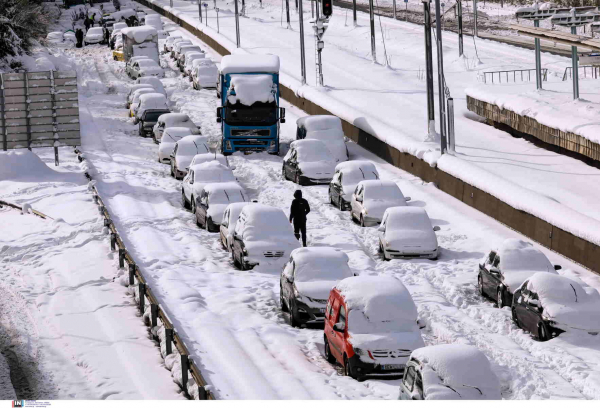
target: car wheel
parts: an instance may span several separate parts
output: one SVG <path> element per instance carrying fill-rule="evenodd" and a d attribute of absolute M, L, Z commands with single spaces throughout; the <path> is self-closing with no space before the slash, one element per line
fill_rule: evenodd
<path fill-rule="evenodd" d="M 504 303 L 503 290 L 499 288 L 497 291 L 497 305 L 499 309 L 502 309 L 505 305 Z"/>
<path fill-rule="evenodd" d="M 289 314 L 290 312 L 290 322 L 291 326 L 295 328 L 299 328 L 300 326 L 298 322 L 295 317 L 293 305 L 290 309 Z"/>
<path fill-rule="evenodd" d="M 327 336 L 324 336 L 325 350 L 325 356 L 327 360 L 330 364 L 334 364 L 336 361 L 335 357 L 332 355 L 329 343 L 326 337 Z"/>
<path fill-rule="evenodd" d="M 344 376 L 351 376 L 351 369 L 349 361 L 346 355 L 344 355 L 343 362 L 343 370 Z"/>
<path fill-rule="evenodd" d="M 213 229 L 211 228 L 212 224 L 212 219 L 207 217 L 205 221 L 205 228 L 207 232 L 213 232 Z"/>
<path fill-rule="evenodd" d="M 331 193 L 331 189 L 330 188 L 328 193 L 330 202 L 331 205 L 335 205 L 335 203 L 333 197 Z"/>
<path fill-rule="evenodd" d="M 549 340 L 548 334 L 547 332 L 546 325 L 542 322 L 538 324 L 538 339 L 543 342 Z"/>
<path fill-rule="evenodd" d="M 360 225 L 361 227 L 365 227 L 364 218 L 362 214 L 360 217 Z"/>
<path fill-rule="evenodd" d="M 345 212 L 345 208 L 343 199 L 340 195 L 338 202 L 338 206 L 339 210 L 343 212 L 344 210 Z"/>
<path fill-rule="evenodd" d="M 483 285 L 482 276 L 480 275 L 478 275 L 478 284 L 477 284 L 480 295 L 484 297 L 485 295 Z"/>
<path fill-rule="evenodd" d="M 296 173 L 294 182 L 299 185 L 301 185 L 300 181 L 300 177 L 298 173 Z"/>
<path fill-rule="evenodd" d="M 185 196 L 185 194 L 182 190 L 182 204 L 185 209 L 190 209 L 190 205 L 187 200 Z"/>
<path fill-rule="evenodd" d="M 516 311 L 517 310 L 513 307 L 511 310 L 511 316 L 513 321 L 516 325 L 518 328 L 522 328 L 521 327 L 517 318 Z"/>
<path fill-rule="evenodd" d="M 280 306 L 282 311 L 287 312 L 288 310 L 288 308 L 286 304 L 285 303 L 282 291 L 282 287 L 280 285 Z"/>
<path fill-rule="evenodd" d="M 240 264 L 236 256 L 235 251 L 232 247 L 232 253 L 231 251 L 232 257 L 232 261 L 233 259 L 234 266 L 240 270 L 242 269 Z"/>
<path fill-rule="evenodd" d="M 139 132 L 138 130 L 139 136 L 144 137 L 143 124 L 144 123 L 140 121 L 139 124 Z"/>

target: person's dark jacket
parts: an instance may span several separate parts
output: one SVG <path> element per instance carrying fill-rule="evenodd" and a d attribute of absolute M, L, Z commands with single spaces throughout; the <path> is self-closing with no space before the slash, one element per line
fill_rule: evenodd
<path fill-rule="evenodd" d="M 310 211 L 310 207 L 306 199 L 302 198 L 302 194 L 300 190 L 297 190 L 294 195 L 295 198 L 292 202 L 290 210 L 290 222 L 294 221 L 296 223 L 306 223 L 306 216 Z"/>

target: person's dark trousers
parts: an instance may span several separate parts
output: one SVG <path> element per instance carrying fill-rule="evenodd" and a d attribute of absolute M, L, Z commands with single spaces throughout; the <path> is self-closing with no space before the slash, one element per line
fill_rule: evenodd
<path fill-rule="evenodd" d="M 302 242 L 304 247 L 306 247 L 307 236 L 306 233 L 306 221 L 304 220 L 300 221 L 296 221 L 294 218 L 294 232 L 297 239 L 298 239 L 302 238 Z"/>

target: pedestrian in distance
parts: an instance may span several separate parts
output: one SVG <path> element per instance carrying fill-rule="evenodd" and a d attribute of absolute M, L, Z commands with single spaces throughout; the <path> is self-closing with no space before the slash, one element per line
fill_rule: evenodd
<path fill-rule="evenodd" d="M 95 21 L 95 16 L 96 12 L 95 14 L 94 12 L 90 18 L 91 27 L 94 27 Z"/>
<path fill-rule="evenodd" d="M 294 199 L 292 202 L 290 210 L 290 223 L 293 223 L 295 236 L 299 241 L 302 237 L 303 248 L 307 246 L 306 241 L 307 241 L 306 230 L 306 216 L 310 211 L 310 207 L 307 200 L 302 197 L 302 193 L 300 190 L 296 190 L 294 194 Z"/>
<path fill-rule="evenodd" d="M 76 45 L 77 48 L 81 48 L 82 46 L 84 35 L 83 36 L 83 31 L 79 28 L 78 27 L 75 33 L 76 39 L 77 40 Z"/>
<path fill-rule="evenodd" d="M 89 29 L 91 24 L 91 23 L 90 19 L 86 17 L 84 21 L 84 25 L 86 30 L 86 34 Z"/>
<path fill-rule="evenodd" d="M 110 43 L 109 39 L 110 35 L 108 28 L 104 24 L 103 31 L 104 36 L 104 40 L 110 49 Z"/>

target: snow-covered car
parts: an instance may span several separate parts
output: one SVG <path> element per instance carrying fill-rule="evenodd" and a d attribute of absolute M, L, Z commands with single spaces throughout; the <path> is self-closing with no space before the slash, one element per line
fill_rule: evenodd
<path fill-rule="evenodd" d="M 406 400 L 501 400 L 500 382 L 495 374 L 487 357 L 476 347 L 463 344 L 441 344 L 432 346 L 423 347 L 413 351 L 408 362 L 400 387 L 399 399 Z"/>
<path fill-rule="evenodd" d="M 235 170 L 235 166 L 230 166 L 227 157 L 219 153 L 210 153 L 198 154 L 194 156 L 191 162 L 188 167 L 203 163 L 212 161 L 216 161 L 222 164 L 227 167 L 229 167 L 233 170 Z"/>
<path fill-rule="evenodd" d="M 330 363 L 338 362 L 344 368 L 344 375 L 352 377 L 360 381 L 368 375 L 396 375 L 403 373 L 411 353 L 416 349 L 424 346 L 417 320 L 418 315 L 416 306 L 409 292 L 399 279 L 383 276 L 358 276 L 347 278 L 341 281 L 332 289 L 326 306 L 324 331 L 325 355 Z"/>
<path fill-rule="evenodd" d="M 164 114 L 169 113 L 169 109 L 146 109 L 143 114 L 139 115 L 138 128 L 138 134 L 142 137 L 146 137 L 152 135 L 153 128 L 157 121 L 160 116 Z"/>
<path fill-rule="evenodd" d="M 116 49 L 115 44 L 118 38 L 119 39 L 120 39 L 122 44 L 122 40 L 121 31 L 122 29 L 127 28 L 127 24 L 123 22 L 116 22 L 113 26 L 113 30 L 110 35 L 109 42 L 110 40 L 111 49 Z"/>
<path fill-rule="evenodd" d="M 153 94 L 158 93 L 153 89 L 155 88 L 141 88 L 134 91 L 131 96 L 131 100 L 129 104 L 129 116 L 131 117 L 135 117 L 135 113 L 137 108 L 139 104 L 140 99 L 142 95 L 151 94 Z"/>
<path fill-rule="evenodd" d="M 133 71 L 133 64 L 138 61 L 145 60 L 151 60 L 151 58 L 147 56 L 135 56 L 128 59 L 130 60 L 126 62 L 125 70 L 126 74 L 130 77 L 132 77 Z"/>
<path fill-rule="evenodd" d="M 336 164 L 325 144 L 317 140 L 299 140 L 291 143 L 290 148 L 283 160 L 282 175 L 285 180 L 291 180 L 300 185 L 322 184 L 326 184 L 330 182 L 333 176 Z"/>
<path fill-rule="evenodd" d="M 170 53 L 174 42 L 177 40 L 181 40 L 182 38 L 180 34 L 172 34 L 166 39 L 164 44 L 163 47 L 163 52 L 166 53 Z"/>
<path fill-rule="evenodd" d="M 181 47 L 188 45 L 193 45 L 191 41 L 187 39 L 181 39 L 179 40 L 175 40 L 173 43 L 171 50 L 171 55 L 170 53 L 171 58 L 177 60 Z"/>
<path fill-rule="evenodd" d="M 177 142 L 184 137 L 190 135 L 189 129 L 184 127 L 172 127 L 165 130 L 162 135 L 159 145 L 158 152 L 158 162 L 170 164 L 170 157 Z"/>
<path fill-rule="evenodd" d="M 280 304 L 283 311 L 289 312 L 291 327 L 298 327 L 304 324 L 323 324 L 327 300 L 332 289 L 337 283 L 343 279 L 354 276 L 348 265 L 349 257 L 341 250 L 329 247 L 312 247 L 310 248 L 299 248 L 292 251 L 290 258 L 280 274 Z"/>
<path fill-rule="evenodd" d="M 145 18 L 144 25 L 150 26 L 155 28 L 158 31 L 163 30 L 163 24 L 161 18 L 161 16 L 157 14 L 153 14 L 155 15 L 147 15 Z"/>
<path fill-rule="evenodd" d="M 224 212 L 220 227 L 220 241 L 223 248 L 230 252 L 232 251 L 233 233 L 235 229 L 239 215 L 245 206 L 252 203 L 244 202 L 240 202 L 238 203 L 233 203 L 227 206 Z"/>
<path fill-rule="evenodd" d="M 182 70 L 184 75 L 189 77 L 190 81 L 192 80 L 191 75 L 193 66 L 193 62 L 196 60 L 203 59 L 205 58 L 205 54 L 201 52 L 195 51 L 190 51 L 188 52 L 187 52 L 184 58 L 184 62 L 182 66 Z"/>
<path fill-rule="evenodd" d="M 348 160 L 348 152 L 346 144 L 347 139 L 344 135 L 341 121 L 338 117 L 329 115 L 313 115 L 297 119 L 297 129 L 296 140 L 309 139 L 314 139 L 322 141 L 326 145 L 336 162 L 342 162 Z"/>
<path fill-rule="evenodd" d="M 433 227 L 427 212 L 422 208 L 404 206 L 402 207 L 392 207 L 387 209 L 383 216 L 381 224 L 378 228 L 379 250 L 382 253 L 384 260 L 404 258 L 427 258 L 433 260 L 437 259 L 439 253 L 439 249 L 437 239 L 435 232 L 439 230 L 438 226 Z"/>
<path fill-rule="evenodd" d="M 530 243 L 519 239 L 506 239 L 499 248 L 491 251 L 479 265 L 478 282 L 478 289 L 481 295 L 493 299 L 499 308 L 512 305 L 513 301 L 513 294 L 522 284 L 537 272 L 543 272 L 557 274 L 556 270 L 560 269 L 560 265 L 552 265 L 545 255 Z"/>
<path fill-rule="evenodd" d="M 391 181 L 375 180 L 366 180 L 358 183 L 351 199 L 351 215 L 352 219 L 357 221 L 363 226 L 373 225 L 381 222 L 384 213 L 387 208 L 399 206 L 406 206 L 406 202 L 410 201 L 411 197 L 405 197 L 396 183 Z"/>
<path fill-rule="evenodd" d="M 126 98 L 127 102 L 126 104 L 126 108 L 129 109 L 134 96 L 135 91 L 139 90 L 140 89 L 147 89 L 153 92 L 155 92 L 155 91 L 152 85 L 148 84 L 134 84 L 129 87 L 129 91 Z"/>
<path fill-rule="evenodd" d="M 557 336 L 564 331 L 580 332 L 584 331 L 594 335 L 600 334 L 600 295 L 596 289 L 581 284 L 574 279 L 559 275 L 538 272 L 525 281 L 514 294 L 512 306 L 512 317 L 517 326 L 531 333 L 541 341 L 545 341 Z"/>
<path fill-rule="evenodd" d="M 154 92 L 141 95 L 137 104 L 133 106 L 134 118 L 134 124 L 137 124 L 143 115 L 145 111 L 149 109 L 156 110 L 161 110 L 165 111 L 165 113 L 169 111 L 166 97 L 161 93 Z"/>
<path fill-rule="evenodd" d="M 211 59 L 203 58 L 205 59 L 194 60 L 192 64 L 192 73 L 191 75 L 194 89 L 198 90 L 202 88 L 216 88 L 218 80 L 219 71 L 215 63 Z"/>
<path fill-rule="evenodd" d="M 195 165 L 190 167 L 187 174 L 184 178 L 182 184 L 182 201 L 184 208 L 189 208 L 194 214 L 196 211 L 196 206 L 198 203 L 198 198 L 205 185 L 212 183 L 238 182 L 230 168 L 214 161 L 204 163 Z"/>
<path fill-rule="evenodd" d="M 256 203 L 252 205 L 245 206 L 240 213 L 233 235 L 232 252 L 232 258 L 235 266 L 242 270 L 251 269 L 258 265 L 267 268 L 281 268 L 293 250 L 300 247 L 300 243 L 294 235 L 293 229 L 282 209 Z"/>
<path fill-rule="evenodd" d="M 187 173 L 191 162 L 196 155 L 201 154 L 208 154 L 210 150 L 207 144 L 207 138 L 199 135 L 188 135 L 179 140 L 173 150 L 170 156 L 171 168 L 171 176 L 177 179 L 183 179 Z"/>
<path fill-rule="evenodd" d="M 63 32 L 59 31 L 54 31 L 56 32 L 51 32 L 47 34 L 46 40 L 50 43 L 62 43 L 64 38 Z"/>
<path fill-rule="evenodd" d="M 336 205 L 341 212 L 351 208 L 350 201 L 358 183 L 364 180 L 378 180 L 379 176 L 378 172 L 374 164 L 369 161 L 346 161 L 337 164 L 334 175 L 329 186 L 329 197 L 331 204 Z"/>
<path fill-rule="evenodd" d="M 202 53 L 203 52 L 201 48 L 199 46 L 191 44 L 187 44 L 180 47 L 179 48 L 178 52 L 176 55 L 176 64 L 180 70 L 180 72 L 183 72 L 183 67 L 185 62 L 186 54 L 189 52 L 198 52 Z"/>
<path fill-rule="evenodd" d="M 150 59 L 144 59 L 135 62 L 131 67 L 130 71 L 130 75 L 132 79 L 136 79 L 140 77 L 151 76 L 162 78 L 165 76 L 163 68 L 155 61 Z"/>
<path fill-rule="evenodd" d="M 84 38 L 84 43 L 85 45 L 94 44 L 100 44 L 105 41 L 104 40 L 104 31 L 102 27 L 93 27 L 88 30 Z"/>
<path fill-rule="evenodd" d="M 159 143 L 161 139 L 163 133 L 165 129 L 173 127 L 183 127 L 188 129 L 188 133 L 193 135 L 200 134 L 200 130 L 191 120 L 187 114 L 181 113 L 170 113 L 160 116 L 157 122 L 153 129 L 153 135 L 155 143 Z"/>
<path fill-rule="evenodd" d="M 196 222 L 199 226 L 203 226 L 208 232 L 219 232 L 220 226 L 225 210 L 230 203 L 243 203 L 248 202 L 248 196 L 244 189 L 236 182 L 226 182 L 224 183 L 212 183 L 205 185 L 199 195 L 195 209 Z"/>
<path fill-rule="evenodd" d="M 163 94 L 167 97 L 167 93 L 160 79 L 156 77 L 141 77 L 136 80 L 136 84 L 144 84 L 151 85 L 155 90 L 155 91 Z"/>

